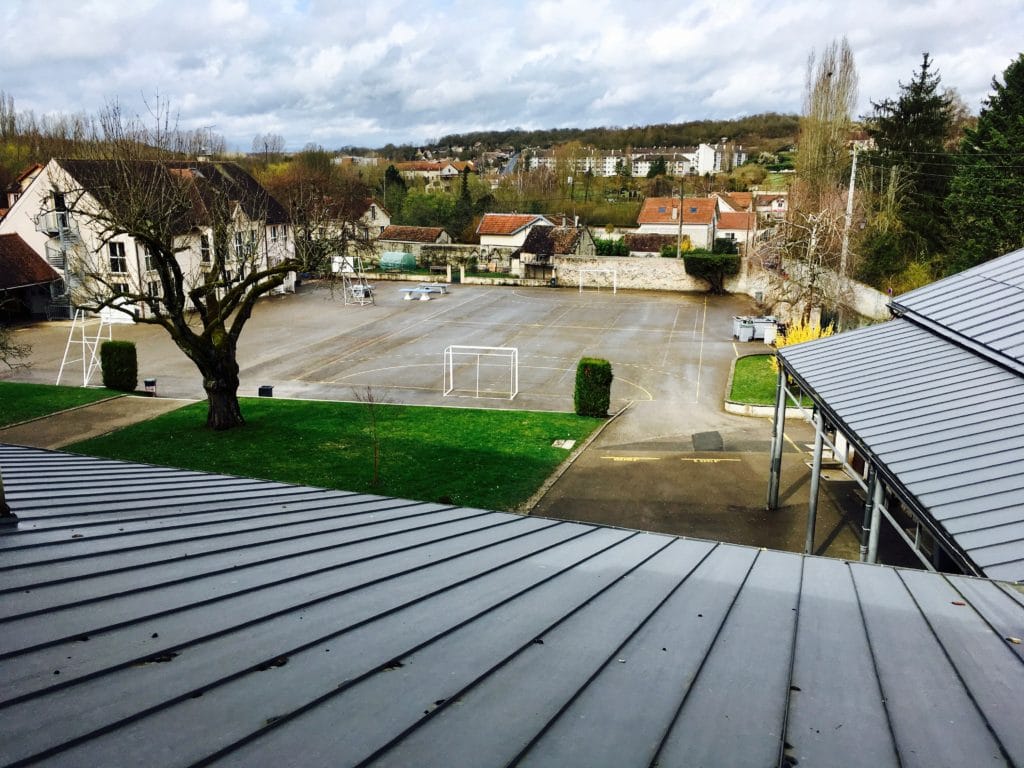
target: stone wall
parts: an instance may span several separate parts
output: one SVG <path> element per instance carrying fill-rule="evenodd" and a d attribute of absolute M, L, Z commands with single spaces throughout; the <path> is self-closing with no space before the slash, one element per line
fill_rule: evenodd
<path fill-rule="evenodd" d="M 578 286 L 582 269 L 615 269 L 618 288 L 626 289 L 659 290 L 689 292 L 705 292 L 708 288 L 707 283 L 686 273 L 683 259 L 667 258 L 605 257 L 582 258 L 576 257 L 556 257 L 554 261 L 557 280 L 559 286 Z M 760 271 L 752 268 L 748 260 L 742 259 L 740 273 L 726 280 L 725 285 L 727 292 L 745 294 L 756 298 L 767 291 L 768 279 Z M 606 274 L 584 274 L 584 287 L 611 286 L 611 277 Z"/>

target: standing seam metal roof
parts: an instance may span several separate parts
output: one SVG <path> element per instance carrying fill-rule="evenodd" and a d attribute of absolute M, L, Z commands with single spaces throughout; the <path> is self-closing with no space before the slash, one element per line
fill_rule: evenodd
<path fill-rule="evenodd" d="M 1003 584 L 559 521 L 130 464 L 10 446 L 0 446 L 8 499 L 21 518 L 16 529 L 0 531 L 0 713 L 0 763 L 7 765 L 527 765 L 531 766 L 768 765 L 1024 765 L 1024 654 L 1004 637 L 1024 637 L 1024 595 Z"/>
<path fill-rule="evenodd" d="M 785 366 L 864 453 L 874 458 L 889 483 L 941 540 L 962 557 L 965 567 L 995 578 L 1024 581 L 1024 474 L 1019 467 L 1024 455 L 1024 357 L 1024 249 L 902 296 L 891 302 L 897 319 L 875 326 L 779 350 Z"/>

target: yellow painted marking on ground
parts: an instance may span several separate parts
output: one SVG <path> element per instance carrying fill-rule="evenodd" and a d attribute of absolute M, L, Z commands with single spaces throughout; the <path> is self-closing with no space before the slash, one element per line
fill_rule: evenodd
<path fill-rule="evenodd" d="M 662 367 L 666 365 L 667 359 L 672 347 L 673 336 L 675 332 L 682 307 L 678 307 L 675 314 L 671 330 L 669 332 L 669 337 L 665 349 L 661 363 Z"/>
<path fill-rule="evenodd" d="M 703 315 L 701 325 L 700 340 L 698 362 L 698 366 L 696 386 L 695 402 L 699 402 L 700 383 L 702 371 L 702 363 L 705 334 L 707 310 L 707 299 L 705 296 L 703 307 Z"/>
<path fill-rule="evenodd" d="M 740 462 L 742 459 L 734 458 L 682 458 L 679 460 L 686 462 L 706 464 L 704 463 L 736 462 Z"/>
<path fill-rule="evenodd" d="M 802 453 L 805 452 L 801 447 L 790 438 L 788 434 L 784 432 L 784 437 L 797 451 Z"/>
<path fill-rule="evenodd" d="M 609 460 L 617 462 L 644 462 L 659 461 L 661 457 L 646 457 L 624 456 L 602 456 L 601 458 L 605 460 Z"/>
<path fill-rule="evenodd" d="M 733 342 L 732 345 L 734 349 L 734 350 L 735 355 L 738 359 L 739 355 L 738 349 L 735 342 Z"/>

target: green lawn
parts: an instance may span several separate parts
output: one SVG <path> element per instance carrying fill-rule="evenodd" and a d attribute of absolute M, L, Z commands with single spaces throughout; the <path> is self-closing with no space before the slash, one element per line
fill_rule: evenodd
<path fill-rule="evenodd" d="M 776 391 L 778 375 L 771 365 L 771 354 L 745 356 L 737 359 L 733 379 L 732 388 L 728 399 L 733 402 L 756 405 L 775 405 Z M 810 398 L 805 395 L 801 399 L 804 406 L 812 404 Z M 787 407 L 792 406 L 792 401 L 788 401 Z"/>
<path fill-rule="evenodd" d="M 731 391 L 728 399 L 734 402 L 758 405 L 773 405 L 775 401 L 778 375 L 771 365 L 772 354 L 744 356 L 736 360 L 735 369 Z"/>
<path fill-rule="evenodd" d="M 585 439 L 602 421 L 569 414 L 377 405 L 380 452 L 380 485 L 373 487 L 372 434 L 369 408 L 366 404 L 256 399 L 242 399 L 245 427 L 218 433 L 205 429 L 206 403 L 197 403 L 108 435 L 69 446 L 68 450 L 85 454 L 294 483 L 492 509 L 512 510 L 532 495 L 569 452 L 550 445 L 555 439 Z"/>
<path fill-rule="evenodd" d="M 111 397 L 123 395 L 123 392 L 99 388 L 84 388 L 13 382 L 0 382 L 0 427 L 14 424 Z"/>

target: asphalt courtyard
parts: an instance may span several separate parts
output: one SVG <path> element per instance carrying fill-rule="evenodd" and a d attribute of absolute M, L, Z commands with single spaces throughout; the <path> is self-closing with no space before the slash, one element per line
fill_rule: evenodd
<path fill-rule="evenodd" d="M 731 339 L 732 316 L 756 312 L 747 297 L 648 292 L 455 285 L 449 293 L 424 301 L 404 301 L 401 283 L 379 283 L 375 305 L 345 305 L 340 294 L 316 284 L 305 284 L 296 295 L 270 297 L 260 302 L 240 340 L 241 395 L 256 395 L 261 386 L 270 385 L 276 397 L 351 400 L 370 388 L 377 399 L 410 404 L 571 411 L 575 367 L 581 356 L 606 357 L 613 365 L 612 412 L 626 409 L 603 430 L 541 498 L 532 513 L 794 551 L 802 550 L 806 527 L 809 427 L 790 418 L 783 467 L 782 510 L 765 512 L 770 421 L 727 414 L 722 406 L 732 363 L 736 356 L 764 348 L 757 342 L 741 344 Z M 158 326 L 113 326 L 112 337 L 137 343 L 140 377 L 156 378 L 159 397 L 198 398 L 204 396 L 196 369 Z M 837 479 L 823 482 L 815 550 L 836 557 L 857 558 L 853 521 L 859 504 L 848 481 Z M 15 341 L 32 345 L 31 367 L 6 378 L 55 383 L 68 342 L 70 323 L 53 321 L 18 329 Z M 502 357 L 468 355 L 454 358 L 454 393 L 444 396 L 444 349 L 451 345 L 518 349 L 518 395 L 509 400 L 510 362 Z M 66 364 L 61 384 L 82 384 L 82 362 Z M 74 341 L 68 359 L 82 358 L 82 344 Z"/>

